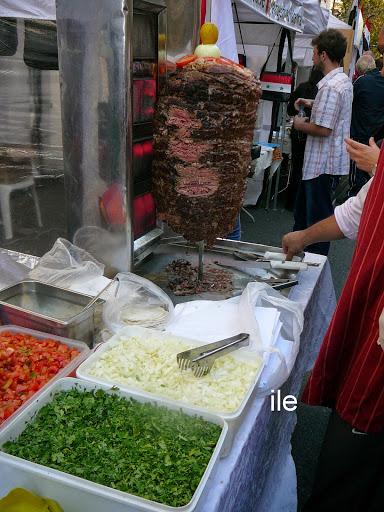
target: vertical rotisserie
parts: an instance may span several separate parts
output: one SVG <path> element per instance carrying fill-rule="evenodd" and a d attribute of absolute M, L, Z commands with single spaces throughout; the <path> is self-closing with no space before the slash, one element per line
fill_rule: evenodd
<path fill-rule="evenodd" d="M 192 242 L 204 241 L 210 246 L 217 237 L 225 237 L 233 228 L 243 200 L 250 161 L 250 153 L 258 103 L 261 93 L 260 83 L 251 71 L 223 58 L 209 58 L 198 58 L 178 69 L 168 78 L 166 92 L 160 96 L 155 117 L 153 180 L 153 190 L 156 200 L 159 218 L 167 223 L 172 229 Z"/>

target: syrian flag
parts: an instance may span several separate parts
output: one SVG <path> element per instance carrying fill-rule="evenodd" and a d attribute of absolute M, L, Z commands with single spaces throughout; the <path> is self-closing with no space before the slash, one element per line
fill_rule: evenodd
<path fill-rule="evenodd" d="M 290 94 L 292 86 L 292 75 L 287 73 L 280 73 L 264 71 L 261 76 L 261 83 L 263 91 L 267 91 L 280 93 L 285 94 Z"/>

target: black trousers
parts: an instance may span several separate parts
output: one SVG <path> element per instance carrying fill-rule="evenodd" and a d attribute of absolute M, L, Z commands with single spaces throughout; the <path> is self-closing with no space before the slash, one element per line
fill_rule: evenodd
<path fill-rule="evenodd" d="M 332 411 L 319 459 L 314 486 L 311 497 L 303 509 L 304 512 L 344 512 L 384 512 L 384 432 L 377 434 L 368 434 L 358 433 L 347 423 L 342 420 L 336 413 Z"/>
<path fill-rule="evenodd" d="M 294 214 L 295 223 L 293 229 L 295 231 L 305 229 L 321 220 L 325 219 L 333 214 L 333 208 L 331 196 L 331 192 L 335 177 L 327 174 L 322 174 L 316 178 L 308 180 L 302 180 L 300 184 L 298 194 L 296 200 Z M 318 254 L 327 255 L 330 247 L 330 242 L 320 242 L 307 247 L 306 250 Z"/>
<path fill-rule="evenodd" d="M 305 147 L 305 141 L 297 140 L 297 136 L 295 137 L 292 136 L 291 141 L 292 146 L 291 159 L 291 176 L 289 184 L 286 191 L 286 195 L 285 208 L 289 210 L 293 210 L 295 206 L 296 198 L 299 190 L 300 184 L 302 177 L 302 171 L 304 159 Z"/>
<path fill-rule="evenodd" d="M 349 187 L 348 196 L 351 197 L 357 195 L 361 188 L 368 182 L 371 177 L 367 172 L 361 170 L 357 167 L 355 162 L 351 160 L 350 166 L 349 179 Z"/>

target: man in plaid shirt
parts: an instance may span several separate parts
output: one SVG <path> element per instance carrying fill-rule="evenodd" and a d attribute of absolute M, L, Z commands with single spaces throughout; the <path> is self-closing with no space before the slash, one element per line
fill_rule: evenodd
<path fill-rule="evenodd" d="M 344 142 L 345 138 L 349 137 L 353 96 L 353 89 L 351 81 L 340 66 L 341 62 L 345 55 L 347 44 L 345 37 L 337 30 L 331 29 L 322 32 L 312 41 L 313 49 L 313 64 L 324 73 L 324 77 L 318 84 L 318 91 L 315 100 L 300 98 L 295 102 L 295 107 L 298 111 L 301 104 L 312 109 L 310 119 L 296 116 L 294 120 L 294 129 L 307 134 L 302 180 L 297 197 L 294 215 L 295 219 L 294 230 L 302 230 L 333 214 L 333 207 L 331 197 L 331 192 L 335 176 L 349 175 L 349 159 Z M 329 242 L 321 242 L 309 246 L 307 250 L 320 254 L 327 255 L 329 250 Z"/>

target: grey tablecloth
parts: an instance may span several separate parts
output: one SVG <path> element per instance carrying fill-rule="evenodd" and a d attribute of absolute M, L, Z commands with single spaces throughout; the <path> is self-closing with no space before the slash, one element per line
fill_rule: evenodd
<path fill-rule="evenodd" d="M 296 422 L 296 412 L 271 412 L 270 397 L 255 400 L 236 436 L 231 452 L 227 458 L 221 460 L 200 501 L 199 512 L 296 512 L 296 478 L 293 462 L 290 455 L 290 441 Z M 312 367 L 335 306 L 335 294 L 329 264 L 324 257 L 309 254 L 308 260 L 321 262 L 321 267 L 308 270 L 300 273 L 300 283 L 290 294 L 291 299 L 302 303 L 305 307 L 305 322 L 300 344 L 300 349 L 293 371 L 281 390 L 282 396 L 289 394 L 298 396 L 304 375 Z"/>

